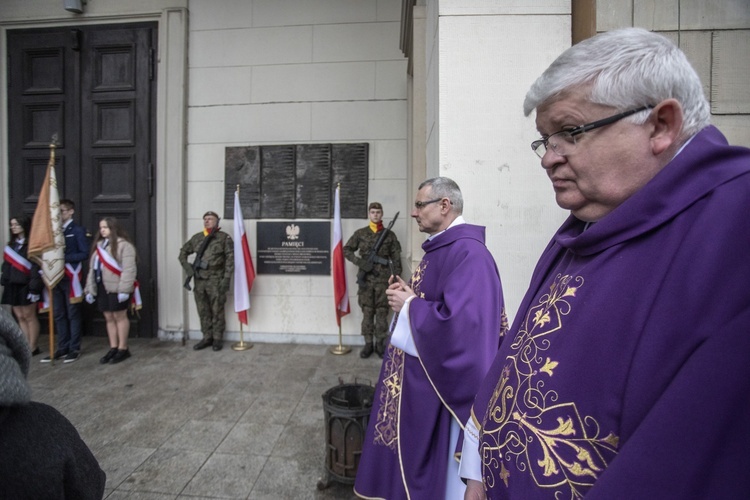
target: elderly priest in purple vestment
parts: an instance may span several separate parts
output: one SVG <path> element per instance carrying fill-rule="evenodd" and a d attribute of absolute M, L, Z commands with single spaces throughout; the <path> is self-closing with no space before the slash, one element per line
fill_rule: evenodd
<path fill-rule="evenodd" d="M 465 486 L 458 475 L 458 460 L 461 450 L 461 434 L 479 385 L 494 358 L 506 326 L 500 277 L 493 258 L 485 245 L 485 228 L 465 223 L 462 216 L 463 198 L 458 185 L 451 179 L 439 177 L 424 181 L 419 187 L 412 215 L 421 231 L 430 235 L 422 247 L 426 253 L 407 284 L 399 278 L 386 291 L 390 307 L 397 313 L 394 329 L 384 357 L 355 484 L 355 493 L 362 498 L 454 500 L 463 497 Z"/>
<path fill-rule="evenodd" d="M 470 480 L 465 499 L 661 499 L 736 499 L 750 496 L 750 149 L 732 146 L 710 123 L 710 108 L 699 78 L 680 49 L 662 35 L 630 27 L 600 34 L 568 49 L 538 78 L 527 94 L 523 109 L 527 115 L 536 109 L 536 126 L 542 137 L 531 144 L 552 184 L 558 205 L 571 213 L 542 253 L 511 329 L 478 393 L 465 434 L 460 474 Z"/>

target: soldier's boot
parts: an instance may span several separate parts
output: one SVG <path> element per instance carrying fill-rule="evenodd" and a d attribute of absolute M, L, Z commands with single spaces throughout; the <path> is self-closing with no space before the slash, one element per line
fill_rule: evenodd
<path fill-rule="evenodd" d="M 193 347 L 194 350 L 201 350 L 213 344 L 213 339 L 210 337 L 206 338 L 204 338 L 196 344 Z"/>
<path fill-rule="evenodd" d="M 367 339 L 366 337 L 365 342 L 365 344 L 363 348 L 360 352 L 360 357 L 364 359 L 369 358 L 374 351 L 372 339 Z"/>
<path fill-rule="evenodd" d="M 374 350 L 381 360 L 382 359 L 383 359 L 385 348 L 386 339 L 382 338 L 380 338 L 375 340 Z"/>

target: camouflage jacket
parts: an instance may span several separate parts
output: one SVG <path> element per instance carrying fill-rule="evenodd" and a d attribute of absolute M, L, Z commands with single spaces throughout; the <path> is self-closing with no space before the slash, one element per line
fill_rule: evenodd
<path fill-rule="evenodd" d="M 364 264 L 371 250 L 375 245 L 382 232 L 373 233 L 369 226 L 356 230 L 343 247 L 345 258 L 361 268 Z M 384 240 L 379 250 L 377 255 L 387 260 L 392 260 L 396 274 L 400 275 L 402 271 L 401 262 L 401 249 L 399 241 L 393 232 L 389 231 Z M 384 265 L 375 263 L 372 272 L 367 273 L 367 281 L 381 281 L 386 282 L 390 276 L 391 272 L 388 265 Z"/>
<path fill-rule="evenodd" d="M 234 251 L 232 238 L 225 232 L 218 230 L 213 239 L 208 245 L 203 254 L 202 259 L 207 263 L 207 269 L 199 271 L 197 278 L 201 279 L 205 279 L 209 277 L 222 277 L 228 284 L 234 272 Z M 202 231 L 193 236 L 182 246 L 179 256 L 179 261 L 189 275 L 192 270 L 192 266 L 186 258 L 190 255 L 198 252 L 205 237 Z"/>

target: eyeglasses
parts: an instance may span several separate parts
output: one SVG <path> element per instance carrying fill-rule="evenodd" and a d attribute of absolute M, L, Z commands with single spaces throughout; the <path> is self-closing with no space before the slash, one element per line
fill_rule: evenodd
<path fill-rule="evenodd" d="M 426 201 L 417 201 L 414 203 L 414 207 L 418 210 L 420 210 L 426 206 L 430 204 L 438 202 L 442 200 L 444 198 L 439 198 L 435 199 Z"/>
<path fill-rule="evenodd" d="M 653 108 L 653 106 L 644 106 L 639 108 L 627 111 L 590 123 L 579 126 L 571 129 L 559 131 L 547 137 L 535 141 L 531 143 L 531 149 L 542 159 L 549 148 L 557 154 L 561 156 L 565 156 L 571 153 L 575 149 L 576 143 L 576 137 L 588 131 L 614 123 L 626 117 L 645 110 Z"/>

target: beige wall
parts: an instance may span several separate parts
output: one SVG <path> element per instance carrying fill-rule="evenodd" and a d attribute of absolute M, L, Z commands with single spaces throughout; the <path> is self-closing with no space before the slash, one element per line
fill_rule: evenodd
<path fill-rule="evenodd" d="M 399 50 L 400 0 L 362 0 L 342 2 L 326 0 L 252 0 L 224 0 L 219 10 L 213 0 L 190 0 L 187 193 L 187 234 L 202 228 L 201 216 L 207 209 L 222 211 L 224 187 L 224 151 L 227 146 L 294 143 L 363 142 L 370 143 L 370 170 L 369 197 L 384 204 L 386 221 L 398 211 L 402 213 L 393 230 L 403 242 L 409 222 L 405 212 L 407 165 L 407 60 Z M 335 343 L 338 334 L 333 305 L 331 277 L 260 275 L 253 284 L 250 320 L 251 337 L 258 340 Z M 342 320 L 342 333 L 347 342 L 359 342 L 361 314 L 356 301 L 356 266 L 346 263 L 352 313 Z M 343 224 L 344 239 L 368 221 L 344 219 Z M 229 296 L 227 330 L 236 332 L 240 329 Z M 251 248 L 256 248 L 255 221 L 245 221 Z M 191 303 L 189 323 L 191 332 L 197 329 L 198 317 Z M 224 229 L 232 233 L 231 222 L 224 220 Z"/>
<path fill-rule="evenodd" d="M 511 321 L 526 289 L 533 267 L 551 235 L 567 215 L 555 204 L 553 191 L 529 144 L 537 138 L 533 117 L 523 117 L 522 103 L 528 87 L 559 53 L 570 45 L 570 6 L 568 1 L 526 2 L 493 2 L 485 0 L 442 0 L 428 3 L 428 41 L 428 89 L 427 119 L 429 134 L 427 170 L 429 175 L 444 175 L 457 181 L 464 195 L 464 216 L 468 222 L 486 226 L 487 245 L 496 260 L 502 280 L 507 311 Z M 534 42 L 530 44 L 529 35 L 533 33 Z M 414 251 L 415 260 L 422 255 Z"/>

